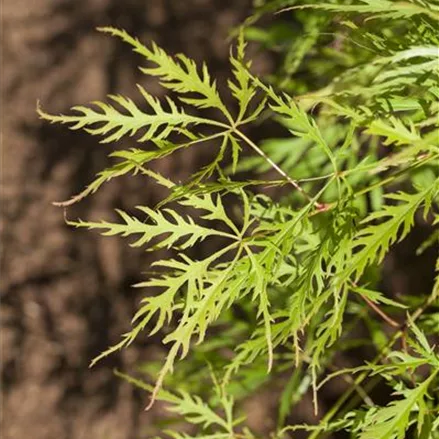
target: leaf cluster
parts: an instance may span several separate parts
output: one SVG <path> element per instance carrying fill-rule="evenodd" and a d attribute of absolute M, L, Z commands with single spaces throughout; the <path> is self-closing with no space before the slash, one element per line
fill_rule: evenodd
<path fill-rule="evenodd" d="M 405 2 L 366 0 L 322 3 L 276 1 L 261 3 L 240 31 L 230 53 L 229 96 L 222 96 L 205 63 L 200 66 L 183 54 L 172 56 L 155 44 L 145 45 L 124 31 L 112 28 L 98 29 L 125 41 L 143 61 L 142 72 L 155 77 L 173 96 L 160 101 L 140 86 L 140 102 L 124 96 L 109 96 L 109 101 L 74 107 L 68 115 L 50 115 L 38 107 L 39 116 L 52 123 L 62 123 L 75 130 L 82 129 L 108 143 L 136 136 L 137 146 L 110 154 L 116 163 L 101 172 L 84 191 L 59 205 L 66 207 L 97 191 L 105 183 L 124 174 L 151 179 L 169 193 L 157 207 L 137 206 L 135 214 L 118 210 L 118 221 L 68 220 L 69 225 L 100 231 L 103 235 L 128 238 L 130 245 L 150 251 L 169 250 L 166 257 L 153 263 L 154 271 L 137 286 L 146 294 L 121 341 L 97 356 L 91 364 L 133 343 L 137 337 L 159 334 L 163 345 L 163 361 L 142 366 L 142 371 L 154 376 L 154 387 L 122 373 L 118 374 L 151 394 L 150 405 L 159 400 L 194 427 L 195 436 L 168 429 L 162 437 L 187 438 L 256 438 L 239 415 L 241 401 L 262 387 L 282 383 L 274 438 L 285 438 L 302 428 L 313 439 L 340 429 L 362 439 L 401 439 L 414 430 L 414 438 L 439 438 L 438 401 L 430 396 L 438 389 L 439 357 L 432 341 L 438 334 L 439 274 L 431 291 L 414 291 L 400 298 L 382 289 L 383 263 L 393 248 L 421 224 L 432 226 L 438 222 L 439 163 L 438 86 L 438 3 L 422 0 Z M 217 147 L 213 160 L 181 184 L 152 170 L 151 163 L 186 148 L 208 143 Z M 310 391 L 317 414 L 319 390 L 331 379 L 345 380 L 349 387 L 317 425 L 290 424 L 294 407 Z M 246 36 L 279 53 L 281 60 L 279 71 L 266 79 L 255 76 L 246 57 Z M 264 124 L 269 119 L 285 135 L 255 143 L 247 133 L 247 126 Z M 362 346 L 376 353 L 352 368 L 338 370 L 336 358 Z M 390 403 L 381 407 L 372 400 L 371 390 L 380 383 L 393 390 Z M 286 29 L 285 18 L 262 30 L 257 19 L 275 10 L 292 22 L 293 31 Z M 203 257 L 193 257 L 200 244 L 222 243 Z M 418 254 L 437 244 L 437 230 L 419 249 Z"/>

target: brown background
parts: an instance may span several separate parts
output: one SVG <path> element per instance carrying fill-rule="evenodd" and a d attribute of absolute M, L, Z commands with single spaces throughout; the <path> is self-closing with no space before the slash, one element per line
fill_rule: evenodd
<path fill-rule="evenodd" d="M 150 83 L 136 68 L 141 59 L 118 40 L 98 33 L 95 27 L 109 25 L 123 28 L 145 41 L 153 39 L 172 53 L 184 52 L 198 60 L 206 60 L 215 76 L 221 78 L 227 73 L 228 31 L 250 13 L 250 2 L 246 0 L 5 0 L 2 12 L 3 39 L 2 90 L 3 107 L 2 128 L 2 300 L 3 439 L 138 438 L 150 418 L 143 412 L 145 397 L 112 375 L 112 368 L 128 369 L 145 356 L 146 350 L 140 344 L 105 361 L 92 370 L 88 369 L 89 361 L 126 331 L 139 296 L 130 286 L 140 279 L 149 262 L 142 252 L 131 249 L 121 239 L 103 239 L 95 233 L 71 229 L 64 224 L 62 210 L 51 205 L 53 200 L 64 200 L 81 190 L 109 162 L 106 157 L 112 146 L 98 144 L 96 139 L 39 121 L 35 111 L 37 99 L 49 113 L 67 112 L 69 107 L 96 99 L 103 100 L 108 93 L 121 93 L 134 97 L 139 96 L 134 83 L 140 82 L 155 93 L 161 93 L 155 83 Z M 127 178 L 107 184 L 98 194 L 83 201 L 69 211 L 69 216 L 90 219 L 111 218 L 113 207 L 130 208 L 139 202 L 148 203 L 157 201 L 156 188 L 146 180 Z M 178 161 L 166 160 L 160 163 L 161 171 L 175 179 L 193 169 L 205 152 L 199 150 L 188 153 Z"/>

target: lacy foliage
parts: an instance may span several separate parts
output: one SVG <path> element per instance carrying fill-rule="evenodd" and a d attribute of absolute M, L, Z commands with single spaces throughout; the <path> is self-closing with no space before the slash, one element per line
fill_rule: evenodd
<path fill-rule="evenodd" d="M 313 438 L 340 429 L 362 439 L 403 439 L 410 428 L 418 438 L 439 438 L 438 401 L 429 397 L 438 386 L 439 358 L 428 337 L 439 334 L 438 312 L 424 313 L 438 305 L 439 278 L 422 305 L 414 295 L 397 299 L 380 290 L 381 265 L 388 252 L 420 223 L 438 223 L 438 174 L 438 3 L 423 1 L 362 0 L 313 5 L 302 2 L 267 2 L 249 19 L 231 50 L 230 97 L 222 97 L 205 63 L 200 66 L 184 55 L 172 56 L 153 43 L 146 46 L 122 30 L 105 27 L 99 30 L 120 38 L 140 56 L 145 74 L 155 76 L 172 95 L 161 102 L 139 86 L 140 99 L 109 95 L 109 101 L 74 107 L 69 115 L 50 115 L 39 108 L 39 115 L 50 122 L 66 124 L 71 129 L 83 129 L 107 143 L 134 136 L 138 146 L 111 154 L 115 164 L 101 172 L 82 193 L 59 205 L 67 206 L 97 191 L 104 183 L 125 174 L 150 178 L 170 194 L 158 207 L 137 206 L 136 215 L 118 210 L 119 221 L 68 221 L 73 225 L 128 239 L 130 245 L 151 251 L 169 249 L 168 257 L 152 264 L 157 270 L 137 286 L 146 292 L 129 330 L 118 343 L 101 354 L 91 363 L 130 345 L 137 337 L 160 333 L 167 353 L 159 369 L 154 361 L 145 368 L 155 376 L 155 387 L 123 374 L 118 374 L 151 393 L 151 401 L 166 401 L 171 411 L 195 426 L 196 436 L 170 431 L 162 434 L 175 438 L 254 438 L 237 412 L 241 400 L 266 383 L 285 383 L 279 400 L 278 427 L 272 437 L 283 438 L 302 428 Z M 206 142 L 217 146 L 215 158 L 182 185 L 153 171 L 149 164 L 182 149 Z M 348 389 L 317 425 L 288 425 L 288 418 L 295 406 L 311 388 L 317 410 L 318 390 L 331 378 L 351 376 Z M 246 60 L 244 35 L 260 40 L 283 55 L 279 72 L 265 81 L 251 73 L 251 62 Z M 353 369 L 333 370 L 335 354 L 366 343 L 351 331 L 361 323 L 367 328 L 376 357 Z M 260 30 L 255 25 L 258 16 L 283 9 L 305 31 L 279 38 L 282 23 Z M 245 134 L 247 125 L 264 123 L 267 119 L 278 124 L 286 136 L 255 143 Z M 377 377 L 396 393 L 386 406 L 376 406 L 368 395 L 370 377 Z M 223 243 L 221 248 L 199 259 L 193 257 L 193 249 L 208 241 Z M 284 187 L 282 197 L 271 198 L 261 194 L 260 186 Z M 243 179 L 242 171 L 256 175 L 269 173 L 266 180 Z M 421 248 L 437 245 L 437 231 Z M 213 391 L 206 391 L 208 381 L 214 382 Z M 396 341 L 403 339 L 405 348 L 399 349 Z"/>

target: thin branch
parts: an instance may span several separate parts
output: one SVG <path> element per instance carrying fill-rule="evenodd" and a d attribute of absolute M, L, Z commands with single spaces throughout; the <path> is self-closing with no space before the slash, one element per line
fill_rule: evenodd
<path fill-rule="evenodd" d="M 381 308 L 368 298 L 366 296 L 362 295 L 361 294 L 362 299 L 367 303 L 367 305 L 383 318 L 388 324 L 395 328 L 400 328 L 401 326 L 399 323 L 394 320 L 384 312 Z"/>
<path fill-rule="evenodd" d="M 323 423 L 329 423 L 338 412 L 343 405 L 355 391 L 358 386 L 368 377 L 371 371 L 367 370 L 362 373 L 355 381 L 353 386 L 349 390 L 342 394 L 332 407 L 323 418 L 320 422 Z M 408 317 L 402 327 L 402 328 L 397 331 L 389 341 L 376 356 L 370 364 L 371 366 L 377 364 L 385 355 L 387 351 L 404 333 L 404 329 L 408 324 Z M 436 287 L 433 292 L 423 305 L 414 312 L 411 318 L 414 323 L 422 314 L 439 296 L 439 287 Z M 308 439 L 315 439 L 320 436 L 319 432 L 314 432 Z M 349 407 L 341 412 L 341 416 L 344 416 Z M 377 381 L 372 383 L 374 387 L 381 379 L 377 377 Z"/>
<path fill-rule="evenodd" d="M 287 180 L 288 183 L 290 184 L 299 192 L 320 211 L 324 209 L 325 205 L 314 200 L 312 200 L 312 197 L 299 185 L 297 181 L 293 179 L 284 171 L 269 157 L 252 141 L 244 134 L 238 130 L 233 131 L 243 140 L 258 154 L 274 169 Z"/>

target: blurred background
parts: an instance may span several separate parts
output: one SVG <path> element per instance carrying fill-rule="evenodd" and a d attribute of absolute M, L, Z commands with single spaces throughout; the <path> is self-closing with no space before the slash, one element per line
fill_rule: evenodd
<path fill-rule="evenodd" d="M 103 239 L 97 234 L 65 226 L 62 209 L 50 205 L 52 201 L 68 199 L 85 187 L 108 162 L 107 156 L 113 146 L 100 144 L 92 137 L 40 121 L 35 110 L 38 99 L 46 111 L 53 113 L 66 112 L 74 105 L 104 99 L 108 93 L 119 93 L 136 98 L 138 94 L 135 84 L 140 83 L 156 94 L 161 92 L 156 83 L 149 83 L 137 68 L 141 59 L 119 40 L 97 33 L 95 27 L 109 25 L 123 28 L 145 42 L 153 40 L 172 53 L 184 52 L 197 60 L 206 60 L 214 77 L 220 78 L 228 72 L 229 31 L 251 12 L 251 0 L 4 0 L 2 8 L 2 88 L 3 108 L 2 127 L 4 147 L 2 157 L 2 244 L 1 291 L 2 309 L 3 439 L 126 438 L 139 437 L 153 415 L 143 412 L 146 401 L 132 386 L 113 376 L 113 368 L 128 370 L 140 361 L 147 360 L 148 348 L 139 344 L 112 357 L 91 370 L 88 366 L 91 359 L 115 341 L 127 330 L 132 314 L 138 303 L 140 292 L 130 287 L 139 280 L 150 261 L 144 253 L 130 248 L 121 239 Z M 161 199 L 155 186 L 146 180 L 127 177 L 107 184 L 94 196 L 86 199 L 69 210 L 69 217 L 94 220 L 110 217 L 115 206 L 128 209 L 140 202 L 151 205 Z M 185 152 L 184 160 L 162 160 L 158 169 L 176 180 L 196 168 L 204 153 L 199 149 Z M 261 59 L 261 69 L 269 69 L 269 59 Z"/>

